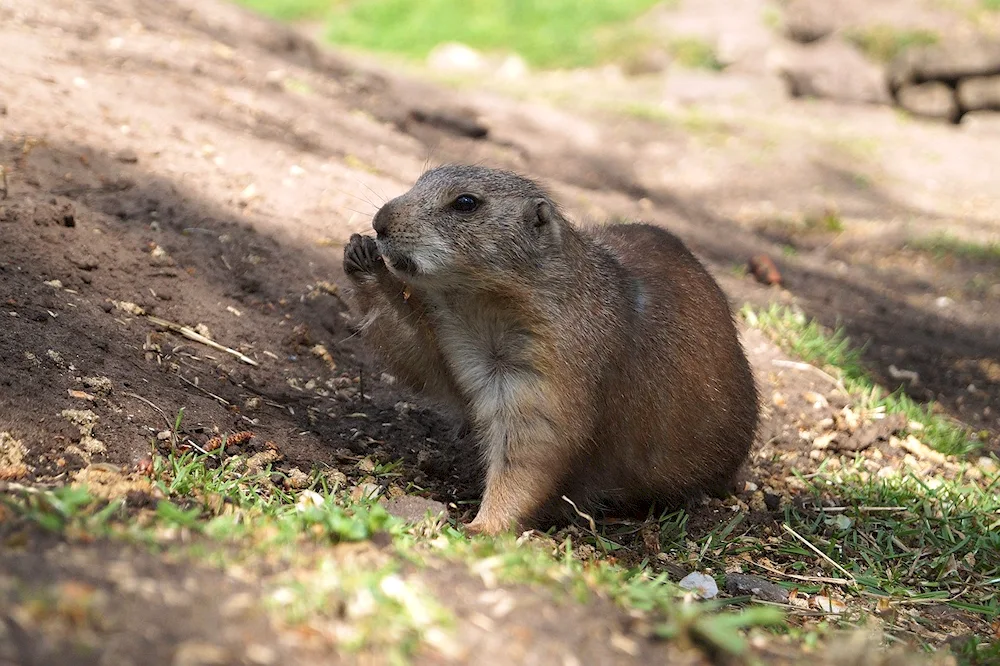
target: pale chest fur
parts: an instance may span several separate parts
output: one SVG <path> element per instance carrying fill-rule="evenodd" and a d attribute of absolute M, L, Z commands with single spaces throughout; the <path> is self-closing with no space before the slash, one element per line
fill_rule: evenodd
<path fill-rule="evenodd" d="M 493 463 L 502 463 L 506 457 L 515 429 L 522 436 L 524 430 L 551 430 L 544 416 L 549 408 L 545 389 L 546 379 L 539 371 L 534 360 L 536 342 L 528 332 L 510 317 L 474 303 L 452 304 L 440 301 L 435 309 L 434 319 L 438 344 L 462 393 L 468 401 L 473 421 L 480 436 L 486 458 Z M 536 432 L 540 436 L 549 437 L 551 432 Z"/>

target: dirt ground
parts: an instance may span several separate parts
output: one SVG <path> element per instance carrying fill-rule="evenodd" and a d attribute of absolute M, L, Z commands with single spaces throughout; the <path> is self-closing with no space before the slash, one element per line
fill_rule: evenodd
<path fill-rule="evenodd" d="M 256 440 L 277 442 L 287 467 L 335 466 L 356 478 L 358 459 L 403 460 L 402 475 L 433 499 L 457 506 L 478 496 L 480 476 L 473 447 L 457 438 L 453 425 L 395 388 L 361 350 L 340 297 L 342 245 L 351 233 L 365 231 L 378 204 L 408 187 L 428 164 L 461 160 L 515 168 L 544 180 L 576 218 L 641 217 L 676 231 L 705 259 L 735 303 L 792 302 L 827 325 L 842 323 L 855 341 L 870 341 L 864 359 L 887 387 L 899 384 L 898 369 L 918 373 L 908 392 L 985 432 L 986 450 L 1000 452 L 1000 295 L 997 264 L 939 260 L 906 247 L 907 240 L 944 230 L 987 241 L 1000 233 L 1000 186 L 989 166 L 1000 148 L 1000 131 L 907 121 L 888 109 L 759 98 L 751 105 L 705 100 L 712 119 L 676 125 L 580 105 L 553 107 L 543 98 L 422 82 L 316 49 L 302 37 L 217 1 L 0 0 L 0 189 L 0 432 L 10 432 L 27 447 L 28 480 L 57 485 L 93 463 L 135 467 L 183 408 L 182 434 L 202 446 L 216 433 L 252 430 Z M 99 588 L 113 589 L 108 561 L 123 558 L 152 578 L 193 577 L 182 589 L 200 590 L 205 619 L 255 583 L 183 570 L 159 571 L 146 555 L 105 552 L 99 544 L 66 559 L 66 547 L 41 538 L 22 551 L 0 549 L 1 580 L 86 578 Z M 770 410 L 762 438 L 772 450 L 756 460 L 751 479 L 764 486 L 808 459 L 797 431 L 801 421 L 825 417 L 797 396 L 834 391 L 822 378 L 772 362 L 783 357 L 759 333 L 749 332 L 746 345 L 768 396 L 777 391 L 791 398 Z M 668 647 L 643 642 L 637 654 L 617 652 L 597 637 L 617 611 L 588 608 L 569 629 L 538 601 L 537 621 L 502 645 L 480 630 L 481 649 L 514 659 L 518 648 L 542 664 L 565 648 L 623 663 L 666 658 Z M 199 614 L 163 629 L 170 603 L 132 613 L 128 601 L 99 633 L 150 625 L 143 643 L 120 648 L 104 642 L 94 659 L 60 663 L 169 663 L 170 645 L 209 639 Z M 477 140 L 414 119 L 413 109 L 477 114 L 490 133 Z M 778 261 L 786 289 L 763 287 L 734 269 L 762 251 Z M 792 232 L 774 220 L 800 218 L 831 207 L 845 220 L 838 234 Z M 165 330 L 142 313 L 197 330 L 254 363 Z M 272 662 L 247 657 L 184 663 L 309 663 L 294 647 L 277 640 Z M 229 646 L 245 646 L 247 634 L 264 643 L 273 629 L 252 617 L 224 637 Z M 555 90 L 572 82 L 540 76 L 521 85 Z M 64 410 L 89 410 L 99 418 L 91 429 Z M 583 88 L 625 86 L 593 74 Z"/>

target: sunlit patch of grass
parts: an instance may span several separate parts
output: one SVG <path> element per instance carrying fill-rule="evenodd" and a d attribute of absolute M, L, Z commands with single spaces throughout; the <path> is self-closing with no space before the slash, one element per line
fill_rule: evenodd
<path fill-rule="evenodd" d="M 787 307 L 775 305 L 767 309 L 757 310 L 746 306 L 742 312 L 744 318 L 751 325 L 764 331 L 782 348 L 807 362 L 817 365 L 843 380 L 845 388 L 868 409 L 884 408 L 887 413 L 904 413 L 908 420 L 920 423 L 923 427 L 921 436 L 925 443 L 943 453 L 950 455 L 966 455 L 978 449 L 982 445 L 968 429 L 930 411 L 929 407 L 919 404 L 900 390 L 888 391 L 875 383 L 861 361 L 861 349 L 854 346 L 841 328 L 830 333 L 814 320 L 807 319 L 804 314 Z"/>
<path fill-rule="evenodd" d="M 807 480 L 807 489 L 816 500 L 813 507 L 787 506 L 785 519 L 803 535 L 815 537 L 810 541 L 853 575 L 862 591 L 898 600 L 902 605 L 936 600 L 956 608 L 980 614 L 989 622 L 997 618 L 1000 611 L 1000 596 L 994 586 L 1000 577 L 1000 476 L 984 487 L 966 480 L 923 479 L 913 474 L 877 479 L 862 474 L 860 467 L 835 474 L 819 474 Z M 832 498 L 844 509 L 832 511 L 825 507 Z"/>
<path fill-rule="evenodd" d="M 629 48 L 635 37 L 629 22 L 654 5 L 656 0 L 624 0 L 617 2 L 605 2 L 601 0 L 550 0 L 544 3 L 521 0 L 480 0 L 472 4 L 455 0 L 429 0 L 422 2 L 407 0 L 357 0 L 340 3 L 330 16 L 327 37 L 331 42 L 375 51 L 383 51 L 422 59 L 437 45 L 445 42 L 458 41 L 484 51 L 515 51 L 532 65 L 544 68 L 589 66 L 613 60 Z M 634 36 L 626 41 L 619 38 L 623 31 Z"/>
<path fill-rule="evenodd" d="M 911 472 L 875 479 L 859 459 L 836 472 L 822 471 L 799 478 L 803 488 L 796 502 L 786 503 L 776 529 L 748 523 L 745 513 L 736 511 L 707 530 L 690 531 L 688 512 L 678 511 L 655 518 L 661 553 L 690 570 L 717 572 L 739 570 L 776 580 L 794 595 L 836 595 L 850 600 L 844 612 L 816 625 L 814 618 L 801 627 L 794 622 L 783 627 L 787 638 L 803 646 L 827 638 L 832 629 L 875 623 L 891 634 L 911 636 L 915 613 L 928 605 L 944 605 L 979 616 L 986 627 L 1000 618 L 1000 508 L 1000 474 L 984 478 L 978 472 L 948 480 L 921 477 Z M 973 643 L 954 646 L 959 663 L 990 663 L 969 656 L 993 654 Z M 807 621 L 812 611 L 791 609 L 791 616 Z M 624 532 L 605 529 L 608 538 L 622 540 Z"/>
<path fill-rule="evenodd" d="M 845 228 L 843 219 L 838 211 L 833 208 L 828 208 L 821 211 L 815 211 L 804 214 L 796 218 L 777 218 L 768 225 L 789 233 L 801 233 L 810 234 L 815 233 L 826 234 L 843 232 Z"/>
<path fill-rule="evenodd" d="M 907 30 L 887 25 L 876 25 L 847 33 L 847 38 L 872 59 L 882 62 L 889 62 L 910 48 L 934 45 L 940 41 L 940 36 L 935 32 L 928 30 Z"/>
<path fill-rule="evenodd" d="M 1000 267 L 1000 241 L 981 243 L 964 240 L 947 233 L 940 233 L 935 235 L 910 241 L 907 245 L 912 249 L 928 253 L 939 259 L 948 258 L 955 258 L 984 263 L 992 263 Z"/>
<path fill-rule="evenodd" d="M 635 118 L 678 128 L 694 137 L 714 145 L 723 145 L 733 134 L 733 127 L 725 121 L 694 107 L 678 111 L 667 110 L 660 106 L 642 102 L 630 102 L 623 104 L 609 104 L 604 107 L 617 113 L 623 113 Z"/>
<path fill-rule="evenodd" d="M 703 69 L 713 71 L 720 71 L 725 68 L 718 55 L 714 46 L 705 40 L 694 37 L 679 37 L 667 42 L 668 50 L 678 64 L 691 69 Z"/>
<path fill-rule="evenodd" d="M 488 582 L 538 585 L 569 601 L 584 602 L 597 597 L 648 617 L 655 634 L 701 647 L 713 654 L 741 655 L 750 649 L 744 631 L 777 623 L 784 616 L 778 609 L 732 609 L 733 600 L 700 602 L 645 566 L 619 567 L 590 546 L 580 551 L 572 538 L 471 537 L 443 518 L 429 518 L 411 525 L 389 515 L 377 501 L 354 501 L 349 490 L 329 485 L 323 473 L 313 472 L 309 487 L 291 491 L 274 484 L 270 467 L 250 471 L 242 455 L 223 459 L 211 454 L 187 453 L 154 458 L 152 473 L 155 510 L 128 511 L 122 501 L 106 503 L 79 487 L 44 491 L 30 489 L 3 503 L 23 518 L 58 533 L 117 539 L 158 548 L 168 547 L 223 567 L 281 560 L 283 574 L 267 582 L 265 604 L 282 624 L 307 626 L 310 632 L 331 637 L 340 647 L 405 658 L 427 644 L 440 653 L 454 644 L 448 633 L 454 622 L 445 605 L 404 572 L 449 562 Z M 376 474 L 396 475 L 396 464 L 377 465 Z M 361 548 L 375 540 L 383 546 Z"/>
<path fill-rule="evenodd" d="M 294 20 L 317 19 L 322 18 L 328 14 L 332 7 L 336 4 L 336 0 L 236 0 L 236 2 L 254 10 L 280 20 Z"/>

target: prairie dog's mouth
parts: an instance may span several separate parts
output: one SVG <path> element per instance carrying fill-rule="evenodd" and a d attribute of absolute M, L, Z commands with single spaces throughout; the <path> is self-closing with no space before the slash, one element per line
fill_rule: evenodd
<path fill-rule="evenodd" d="M 383 259 L 390 268 L 396 272 L 411 275 L 418 272 L 418 267 L 415 261 L 405 254 L 393 248 L 380 243 L 379 249 Z"/>
<path fill-rule="evenodd" d="M 411 259 L 404 255 L 400 255 L 396 254 L 389 257 L 390 265 L 399 272 L 409 274 L 414 274 L 418 272 L 417 264 Z"/>

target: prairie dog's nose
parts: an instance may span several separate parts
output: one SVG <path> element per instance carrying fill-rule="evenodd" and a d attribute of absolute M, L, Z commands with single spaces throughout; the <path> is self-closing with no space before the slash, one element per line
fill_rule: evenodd
<path fill-rule="evenodd" d="M 392 202 L 388 202 L 377 211 L 373 219 L 372 226 L 378 238 L 384 238 L 387 233 L 392 212 L 390 209 Z"/>

